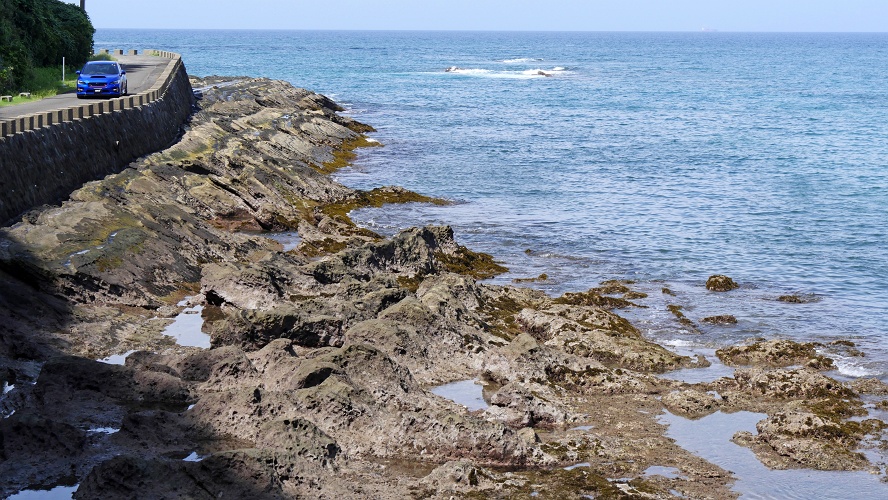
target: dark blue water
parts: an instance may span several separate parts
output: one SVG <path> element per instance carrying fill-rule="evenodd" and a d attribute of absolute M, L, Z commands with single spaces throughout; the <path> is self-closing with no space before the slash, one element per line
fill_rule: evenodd
<path fill-rule="evenodd" d="M 392 183 L 459 202 L 449 207 L 412 206 L 359 212 L 354 218 L 382 233 L 424 223 L 451 223 L 462 242 L 495 255 L 513 270 L 497 282 L 547 273 L 551 280 L 536 286 L 552 293 L 588 288 L 606 279 L 635 279 L 651 296 L 633 317 L 653 338 L 709 347 L 759 336 L 822 341 L 852 339 L 867 353 L 865 357 L 839 356 L 843 375 L 888 375 L 888 116 L 888 34 L 581 33 L 365 32 L 98 30 L 95 48 L 161 48 L 182 53 L 190 74 L 252 75 L 284 79 L 334 97 L 359 119 L 376 126 L 384 147 L 363 151 L 354 169 L 340 173 L 340 181 L 359 189 Z M 740 322 L 733 328 L 701 326 L 702 336 L 681 328 L 664 308 L 667 303 L 680 303 L 693 321 L 712 314 L 734 314 Z M 706 292 L 702 283 L 713 273 L 729 274 L 744 287 L 724 295 Z M 816 302 L 786 305 L 774 299 L 787 292 L 811 295 Z M 676 291 L 677 297 L 661 295 L 664 285 Z"/>

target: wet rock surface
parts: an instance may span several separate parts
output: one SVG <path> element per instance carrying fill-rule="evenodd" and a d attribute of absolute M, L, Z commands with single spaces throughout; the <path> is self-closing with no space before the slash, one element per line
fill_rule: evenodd
<path fill-rule="evenodd" d="M 714 316 L 704 317 L 701 321 L 704 323 L 715 325 L 732 325 L 737 324 L 737 320 L 735 316 L 731 315 L 718 315 Z"/>
<path fill-rule="evenodd" d="M 723 363 L 730 366 L 759 365 L 778 367 L 786 367 L 796 365 L 802 365 L 817 369 L 827 370 L 834 367 L 833 360 L 817 352 L 818 345 L 813 343 L 800 343 L 789 340 L 778 339 L 780 340 L 760 341 L 749 345 L 727 347 L 716 351 L 716 354 Z"/>
<path fill-rule="evenodd" d="M 866 420 L 862 422 L 843 422 L 808 411 L 800 410 L 788 410 L 778 412 L 757 424 L 758 434 L 754 436 L 747 432 L 738 433 L 734 438 L 734 442 L 751 447 L 765 464 L 773 468 L 811 468 L 821 470 L 864 470 L 870 466 L 863 454 L 853 451 L 867 433 L 881 431 L 881 422 L 873 420 Z"/>
<path fill-rule="evenodd" d="M 717 411 L 758 410 L 769 414 L 756 435 L 736 437 L 774 467 L 865 468 L 866 461 L 853 453 L 864 435 L 879 432 L 877 421 L 848 422 L 864 410 L 855 390 L 879 394 L 879 384 L 858 384 L 854 390 L 808 366 L 815 355 L 806 347 L 769 342 L 724 350 L 724 362 L 748 367 L 710 384 L 689 384 L 657 378 L 659 372 L 702 365 L 647 340 L 636 327 L 616 313 L 644 296 L 621 281 L 555 298 L 531 289 L 490 285 L 479 281 L 504 270 L 491 257 L 460 246 L 449 227 L 411 228 L 387 240 L 351 223 L 350 209 L 399 202 L 441 202 L 395 187 L 358 192 L 333 182 L 328 173 L 348 163 L 354 148 L 373 145 L 364 135 L 373 129 L 336 113 L 340 109 L 326 97 L 271 80 L 214 78 L 192 84 L 203 88 L 198 110 L 180 142 L 131 165 L 126 171 L 86 185 L 61 206 L 39 208 L 0 234 L 0 381 L 13 388 L 0 399 L 0 497 L 28 487 L 80 483 L 75 498 L 379 498 L 523 497 L 670 498 L 675 491 L 690 498 L 732 498 L 730 473 L 687 452 L 666 437 L 657 418 L 665 409 L 693 419 Z M 211 337 L 211 349 L 180 346 L 162 332 L 186 306 L 201 306 L 202 331 Z M 483 383 L 488 408 L 474 411 L 429 392 L 435 385 L 475 379 Z M 256 231 L 298 231 L 299 247 L 288 251 Z M 650 465 L 677 467 L 681 477 L 665 480 L 643 475 Z M 128 352 L 124 365 L 113 365 L 93 360 Z"/>
<path fill-rule="evenodd" d="M 723 275 L 712 275 L 707 279 L 706 286 L 707 290 L 719 292 L 725 292 L 739 288 L 739 285 L 730 277 Z"/>
<path fill-rule="evenodd" d="M 687 389 L 689 390 L 675 391 L 670 393 L 663 397 L 663 404 L 672 413 L 689 418 L 699 418 L 713 413 L 719 409 L 721 405 L 720 402 L 721 398 L 712 393 L 699 391 L 694 389 Z"/>

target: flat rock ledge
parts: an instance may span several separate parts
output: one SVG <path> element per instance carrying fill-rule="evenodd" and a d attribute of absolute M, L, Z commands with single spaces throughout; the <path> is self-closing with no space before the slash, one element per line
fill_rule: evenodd
<path fill-rule="evenodd" d="M 184 137 L 170 148 L 141 159 L 121 173 L 85 185 L 61 205 L 37 208 L 0 233 L 0 377 L 5 392 L 0 400 L 0 497 L 25 489 L 80 483 L 74 498 L 525 498 L 534 494 L 543 498 L 674 498 L 732 498 L 732 474 L 689 453 L 667 438 L 658 416 L 666 409 L 694 419 L 718 410 L 767 412 L 758 434 L 735 437 L 773 467 L 866 468 L 868 463 L 854 451 L 884 425 L 872 420 L 849 423 L 848 418 L 866 413 L 856 391 L 810 367 L 817 354 L 808 347 L 768 343 L 725 350 L 725 363 L 749 366 L 711 384 L 686 384 L 656 377 L 661 372 L 704 365 L 646 340 L 632 324 L 612 311 L 644 297 L 618 282 L 556 298 L 526 288 L 494 286 L 478 281 L 505 270 L 490 257 L 459 245 L 449 227 L 410 228 L 388 239 L 355 225 L 347 216 L 353 208 L 403 202 L 447 203 L 392 186 L 359 192 L 334 182 L 328 175 L 354 158 L 354 149 L 379 145 L 365 137 L 373 128 L 337 113 L 342 109 L 325 97 L 277 80 L 214 78 L 192 84 L 205 88 Z M 186 307 L 198 312 L 211 348 L 183 347 L 163 332 Z M 477 379 L 488 407 L 473 410 L 429 391 L 436 385 Z M 646 476 L 643 471 L 654 465 L 678 468 L 679 477 Z M 284 248 L 269 232 L 298 233 L 298 246 Z M 855 386 L 872 396 L 888 392 L 872 382 Z M 94 360 L 128 353 L 122 366 Z"/>

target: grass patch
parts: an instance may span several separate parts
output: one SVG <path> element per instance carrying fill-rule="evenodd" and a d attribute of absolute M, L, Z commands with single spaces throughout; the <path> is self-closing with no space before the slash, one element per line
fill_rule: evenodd
<path fill-rule="evenodd" d="M 21 86 L 17 91 L 10 94 L 14 96 L 12 102 L 4 101 L 0 101 L 0 107 L 6 107 L 36 101 L 59 94 L 64 93 L 73 92 L 76 88 L 76 83 L 77 75 L 72 71 L 66 71 L 65 82 L 61 80 L 61 67 L 51 67 L 49 68 L 35 68 L 30 79 Z M 32 94 L 30 98 L 18 96 L 19 92 L 28 92 Z"/>

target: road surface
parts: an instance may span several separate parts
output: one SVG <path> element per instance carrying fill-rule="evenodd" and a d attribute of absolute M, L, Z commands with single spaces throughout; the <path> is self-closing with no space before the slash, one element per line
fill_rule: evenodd
<path fill-rule="evenodd" d="M 127 73 L 128 95 L 133 95 L 149 89 L 167 66 L 170 60 L 162 57 L 140 55 L 134 56 L 124 56 L 116 55 L 115 57 Z M 0 120 L 6 120 L 25 115 L 63 109 L 92 101 L 92 99 L 78 100 L 76 94 L 72 93 L 58 95 L 37 101 L 10 106 L 0 108 Z"/>

